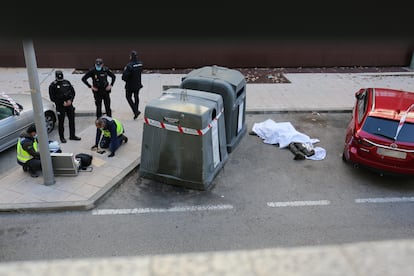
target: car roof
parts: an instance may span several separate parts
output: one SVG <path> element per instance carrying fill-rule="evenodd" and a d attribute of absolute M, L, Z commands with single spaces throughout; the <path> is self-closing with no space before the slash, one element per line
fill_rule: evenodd
<path fill-rule="evenodd" d="M 400 120 L 401 118 L 412 105 L 413 107 L 411 111 L 407 114 L 406 121 L 414 123 L 414 92 L 412 92 L 401 90 L 385 88 L 373 88 L 373 104 L 371 109 L 368 115 L 378 117 L 395 120 Z"/>
<path fill-rule="evenodd" d="M 16 101 L 26 100 L 29 99 L 31 100 L 31 94 L 29 93 L 0 93 L 0 99 L 6 99 L 8 101 L 9 98 L 11 98 Z"/>

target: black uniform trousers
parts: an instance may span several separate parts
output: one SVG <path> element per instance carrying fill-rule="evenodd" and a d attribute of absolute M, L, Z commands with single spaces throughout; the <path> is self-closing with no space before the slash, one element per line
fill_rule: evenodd
<path fill-rule="evenodd" d="M 126 89 L 126 98 L 128 103 L 132 110 L 135 116 L 138 113 L 139 109 L 138 110 L 139 102 L 139 90 L 141 89 L 133 90 Z"/>
<path fill-rule="evenodd" d="M 64 138 L 64 123 L 65 117 L 67 114 L 69 126 L 69 133 L 70 137 L 74 137 L 75 135 L 75 109 L 72 104 L 69 106 L 58 106 L 56 107 L 58 114 L 58 129 L 59 135 L 61 139 Z"/>
<path fill-rule="evenodd" d="M 35 173 L 37 171 L 41 171 L 42 169 L 41 163 L 40 159 L 37 159 L 33 158 L 31 159 L 24 164 L 27 166 L 30 173 Z"/>
<path fill-rule="evenodd" d="M 112 117 L 111 107 L 111 103 L 110 92 L 105 90 L 106 89 L 98 89 L 100 90 L 94 92 L 94 97 L 96 108 L 96 117 L 99 118 L 102 116 L 102 102 L 104 103 L 106 115 L 110 117 Z"/>
<path fill-rule="evenodd" d="M 99 144 L 100 148 L 105 149 L 109 148 L 111 141 L 111 137 L 102 136 L 102 137 Z M 122 143 L 124 139 L 124 135 L 122 134 L 118 136 L 117 137 L 115 142 L 116 144 L 115 149 L 117 149 Z"/>
<path fill-rule="evenodd" d="M 17 163 L 22 166 L 24 171 L 28 171 L 33 174 L 34 174 L 38 171 L 41 171 L 42 169 L 42 167 L 40 159 L 32 158 L 24 163 L 18 160 Z"/>

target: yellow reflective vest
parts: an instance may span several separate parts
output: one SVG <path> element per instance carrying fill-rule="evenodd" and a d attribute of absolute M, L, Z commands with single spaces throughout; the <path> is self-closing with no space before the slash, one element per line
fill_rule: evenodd
<path fill-rule="evenodd" d="M 120 136 L 124 132 L 122 124 L 120 121 L 114 118 L 111 119 L 116 123 L 117 129 L 116 127 L 117 136 Z M 110 137 L 110 131 L 106 129 L 101 129 L 102 131 L 103 136 L 108 137 Z M 108 120 L 110 120 L 109 118 Z"/>
<path fill-rule="evenodd" d="M 25 163 L 31 159 L 34 157 L 25 150 L 23 149 L 22 144 L 21 145 L 22 140 L 27 139 L 23 137 L 24 138 L 18 138 L 17 149 L 17 158 L 20 162 Z M 38 151 L 38 143 L 36 139 L 33 143 L 34 150 L 37 151 Z"/>

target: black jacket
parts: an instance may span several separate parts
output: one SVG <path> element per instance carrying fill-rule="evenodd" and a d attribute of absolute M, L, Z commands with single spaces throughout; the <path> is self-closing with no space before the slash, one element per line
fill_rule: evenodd
<path fill-rule="evenodd" d="M 143 67 L 143 63 L 142 62 L 137 60 L 138 59 L 132 59 L 124 68 L 122 75 L 122 80 L 126 81 L 125 82 L 125 89 L 129 91 L 135 91 L 140 89 L 144 86 L 142 86 L 141 76 Z"/>
<path fill-rule="evenodd" d="M 73 102 L 76 93 L 75 92 L 74 88 L 71 83 L 67 80 L 63 80 L 59 81 L 55 80 L 49 86 L 49 96 L 51 100 L 51 101 L 55 102 L 56 106 L 61 107 L 59 106 L 63 106 L 64 101 L 70 100 Z"/>
<path fill-rule="evenodd" d="M 98 71 L 93 67 L 94 68 L 90 68 L 88 72 L 84 74 L 84 75 L 81 80 L 84 83 L 90 88 L 93 86 L 97 87 L 100 91 L 104 89 L 108 86 L 109 82 L 108 81 L 108 77 L 112 78 L 111 79 L 111 83 L 110 83 L 113 87 L 114 81 L 115 83 L 116 78 L 115 74 L 107 67 L 103 67 L 100 71 Z M 88 81 L 89 78 L 92 78 L 92 85 L 91 85 Z"/>

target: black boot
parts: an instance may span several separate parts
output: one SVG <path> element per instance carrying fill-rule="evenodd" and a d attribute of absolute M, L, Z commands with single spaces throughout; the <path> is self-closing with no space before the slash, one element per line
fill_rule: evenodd
<path fill-rule="evenodd" d="M 291 143 L 290 143 L 288 147 L 290 151 L 294 154 L 294 160 L 304 160 L 305 158 L 305 157 L 304 153 L 299 150 L 296 144 L 298 144 L 293 142 Z"/>
<path fill-rule="evenodd" d="M 134 112 L 134 116 L 133 119 L 135 120 L 141 113 L 142 112 L 138 110 L 135 114 Z"/>
<path fill-rule="evenodd" d="M 308 149 L 306 146 L 301 143 L 296 143 L 296 146 L 300 152 L 301 151 L 305 156 L 309 157 L 315 154 L 314 150 L 313 149 L 309 150 Z"/>
<path fill-rule="evenodd" d="M 29 170 L 29 172 L 32 178 L 33 177 L 38 177 L 38 173 L 37 175 L 36 171 L 32 170 Z"/>

